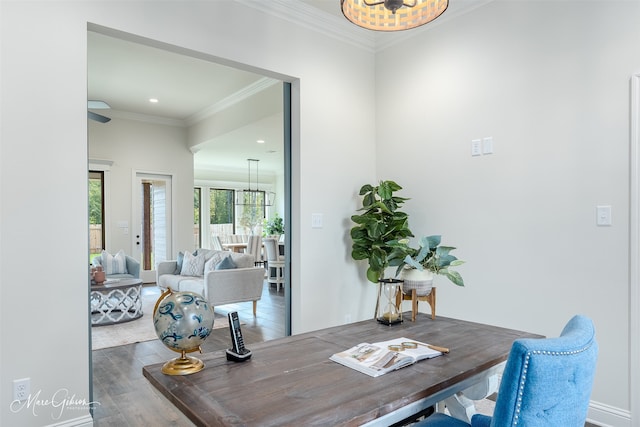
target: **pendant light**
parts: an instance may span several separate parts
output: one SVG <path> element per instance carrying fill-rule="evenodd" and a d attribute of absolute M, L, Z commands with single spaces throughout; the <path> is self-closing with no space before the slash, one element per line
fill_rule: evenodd
<path fill-rule="evenodd" d="M 236 205 L 243 206 L 252 206 L 259 207 L 272 206 L 275 198 L 275 193 L 259 190 L 258 159 L 247 159 L 248 165 L 248 188 L 243 190 L 236 190 Z M 252 188 L 252 181 L 251 177 L 252 173 L 252 167 L 255 167 L 255 189 Z"/>

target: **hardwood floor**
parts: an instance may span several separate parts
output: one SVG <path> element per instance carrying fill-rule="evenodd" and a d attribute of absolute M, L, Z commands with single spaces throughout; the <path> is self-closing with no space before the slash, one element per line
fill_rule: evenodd
<path fill-rule="evenodd" d="M 149 364 L 163 362 L 176 357 L 177 353 L 170 351 L 158 340 L 143 342 L 93 351 L 93 401 L 98 403 L 94 408 L 94 427 L 128 427 L 171 426 L 190 427 L 195 425 L 153 387 L 142 374 L 142 367 Z M 265 282 L 262 298 L 258 303 L 257 317 L 252 316 L 252 302 L 215 307 L 215 311 L 226 316 L 228 312 L 237 311 L 241 320 L 244 339 L 247 347 L 251 349 L 251 344 L 284 337 L 284 291 L 276 292 L 275 287 L 269 288 Z M 228 328 L 215 329 L 205 342 L 203 352 L 223 351 L 231 346 Z M 160 295 L 159 289 L 154 286 L 145 286 L 143 294 Z M 487 405 L 478 405 L 478 410 L 486 409 L 490 413 L 495 395 L 487 399 Z M 149 320 L 150 314 L 146 313 L 140 321 Z M 584 427 L 595 427 L 595 425 L 587 423 Z"/>
<path fill-rule="evenodd" d="M 179 411 L 142 376 L 142 367 L 149 364 L 163 362 L 176 357 L 178 354 L 168 349 L 158 340 L 149 341 L 93 351 L 93 401 L 98 403 L 94 408 L 94 426 L 104 427 L 191 426 L 195 425 Z M 251 344 L 282 337 L 284 336 L 284 291 L 276 292 L 275 287 L 269 288 L 265 282 L 262 298 L 258 303 L 256 317 L 253 316 L 251 302 L 215 307 L 215 312 L 226 316 L 228 312 L 237 311 L 242 323 L 241 327 L 246 346 L 251 349 Z M 203 352 L 222 351 L 230 347 L 230 337 L 228 328 L 214 329 L 203 345 Z M 143 294 L 160 294 L 159 288 L 153 286 L 144 286 Z M 145 313 L 143 317 L 136 321 L 149 321 L 150 313 Z"/>

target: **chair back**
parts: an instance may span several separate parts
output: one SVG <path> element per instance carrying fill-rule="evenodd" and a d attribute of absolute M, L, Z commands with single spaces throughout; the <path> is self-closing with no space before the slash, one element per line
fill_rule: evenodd
<path fill-rule="evenodd" d="M 277 261 L 279 260 L 279 255 L 276 240 L 272 238 L 265 238 L 263 242 L 264 242 L 264 246 L 267 254 L 267 260 L 268 262 Z"/>
<path fill-rule="evenodd" d="M 262 237 L 259 235 L 248 235 L 247 247 L 245 251 L 246 254 L 251 254 L 254 258 L 254 262 L 262 262 Z"/>
<path fill-rule="evenodd" d="M 514 342 L 503 374 L 494 412 L 490 426 L 516 426 L 538 427 L 547 426 L 584 427 L 595 373 L 598 350 L 593 322 L 585 316 L 577 315 L 569 321 L 558 338 L 538 339 L 521 339 Z"/>
<path fill-rule="evenodd" d="M 211 237 L 211 241 L 212 249 L 217 250 L 224 250 L 222 246 L 221 240 L 219 236 L 217 235 L 212 235 Z"/>

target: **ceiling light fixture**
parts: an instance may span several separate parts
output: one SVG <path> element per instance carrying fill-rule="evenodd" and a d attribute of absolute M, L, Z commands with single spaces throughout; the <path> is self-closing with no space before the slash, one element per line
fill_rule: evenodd
<path fill-rule="evenodd" d="M 272 206 L 275 198 L 275 193 L 259 190 L 259 185 L 258 166 L 259 160 L 255 159 L 247 159 L 248 165 L 248 188 L 243 190 L 236 190 L 236 205 L 243 206 L 257 207 Z M 252 166 L 255 166 L 255 182 L 256 186 L 253 190 L 251 176 Z"/>
<path fill-rule="evenodd" d="M 351 22 L 361 27 L 372 30 L 390 32 L 411 29 L 429 23 L 441 15 L 448 8 L 448 0 L 386 0 L 382 1 L 370 0 L 341 0 L 341 7 L 343 15 Z"/>
<path fill-rule="evenodd" d="M 265 140 L 260 139 L 259 138 L 256 142 L 260 144 L 264 144 L 265 142 Z"/>
<path fill-rule="evenodd" d="M 157 103 L 160 101 L 156 98 L 150 98 L 149 101 L 151 103 Z"/>

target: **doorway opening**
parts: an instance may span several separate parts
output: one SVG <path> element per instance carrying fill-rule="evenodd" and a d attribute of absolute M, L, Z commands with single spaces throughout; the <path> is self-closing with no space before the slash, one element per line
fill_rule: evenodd
<path fill-rule="evenodd" d="M 155 265 L 172 257 L 172 177 L 168 175 L 141 173 L 136 173 L 135 186 L 133 193 L 136 199 L 132 204 L 133 209 L 135 245 L 133 251 L 133 255 L 140 263 L 140 277 L 144 283 L 154 283 L 156 274 Z"/>
<path fill-rule="evenodd" d="M 112 139 L 105 140 L 105 151 L 91 152 L 91 131 L 88 156 L 107 160 L 114 166 L 109 173 L 112 191 L 107 187 L 104 222 L 106 233 L 104 244 L 118 248 L 126 244 L 125 251 L 132 253 L 141 263 L 141 278 L 145 281 L 155 281 L 154 265 L 161 259 L 176 259 L 177 251 L 189 250 L 196 241 L 204 245 L 208 235 L 187 236 L 179 227 L 185 222 L 184 210 L 176 211 L 175 206 L 184 207 L 185 184 L 189 184 L 189 197 L 196 197 L 193 187 L 197 178 L 181 172 L 173 175 L 171 159 L 163 165 L 136 165 L 136 159 L 154 157 L 164 148 L 160 143 L 150 151 L 137 148 L 135 139 L 128 143 L 118 140 L 127 137 L 134 123 L 144 122 L 143 126 L 150 129 L 159 124 L 182 130 L 188 136 L 190 127 L 197 126 L 194 122 L 209 114 L 226 114 L 220 108 L 229 103 L 229 97 L 213 108 L 206 108 L 201 115 L 192 115 L 185 119 L 151 117 L 148 111 L 142 112 L 129 111 L 108 98 L 115 90 L 93 93 L 93 84 L 113 84 L 112 88 L 123 82 L 133 83 L 129 79 L 115 76 L 108 68 L 112 66 L 123 68 L 117 60 L 100 60 L 100 66 L 92 67 L 91 62 L 98 53 L 92 42 L 109 44 L 111 39 L 131 45 L 133 49 L 152 49 L 151 56 L 189 58 L 188 63 L 200 62 L 207 56 L 95 25 L 90 23 L 88 34 L 88 99 L 107 98 L 111 107 L 109 115 L 112 120 L 107 123 L 90 123 Z M 250 90 L 237 90 L 243 96 L 254 92 L 266 96 L 267 91 L 279 92 L 279 115 L 271 115 L 258 123 L 275 123 L 288 137 L 280 141 L 283 161 L 278 172 L 278 178 L 270 184 L 278 186 L 280 214 L 285 219 L 286 247 L 291 248 L 291 142 L 291 110 L 282 111 L 282 98 L 290 95 L 290 86 L 284 75 L 276 86 L 274 77 L 263 77 L 248 85 Z M 245 184 L 246 159 L 256 157 L 250 153 L 243 153 L 237 157 L 241 163 L 238 174 L 234 177 L 232 161 L 226 161 L 225 166 L 216 170 L 229 176 L 217 180 L 235 181 L 241 189 Z M 284 297 L 286 309 L 282 321 L 286 335 L 290 335 L 290 274 L 287 274 Z M 109 150 L 130 150 L 130 155 L 124 155 L 116 161 L 106 154 Z M 130 187 L 132 194 L 126 194 L 126 206 L 119 202 L 116 206 L 108 202 L 127 193 Z M 191 153 L 196 153 L 200 148 L 176 137 L 176 142 L 188 146 Z M 242 135 L 229 129 L 217 129 L 222 136 Z M 188 215 L 195 225 L 205 214 L 195 215 L 195 210 Z M 150 56 L 130 53 L 126 60 L 142 59 Z M 180 73 L 174 73 L 168 86 L 180 81 Z M 234 111 L 240 110 L 245 97 L 234 105 Z M 220 122 L 227 124 L 234 122 L 231 117 L 226 116 Z M 218 148 L 234 147 L 234 143 L 226 142 Z M 93 369 L 90 362 L 90 379 L 93 387 Z M 235 72 L 242 73 L 243 64 L 233 64 L 239 68 Z M 218 59 L 212 57 L 203 62 L 215 63 Z M 221 148 L 215 151 L 218 157 L 224 155 Z M 198 194 L 200 204 L 206 195 Z M 241 126 L 240 131 L 247 131 L 247 126 Z M 209 73 L 209 80 L 218 80 Z M 136 139 L 146 136 L 135 134 Z M 164 68 L 155 66 L 156 72 Z M 256 147 L 256 141 L 252 139 L 251 144 Z M 182 94 L 187 92 L 178 90 Z"/>

